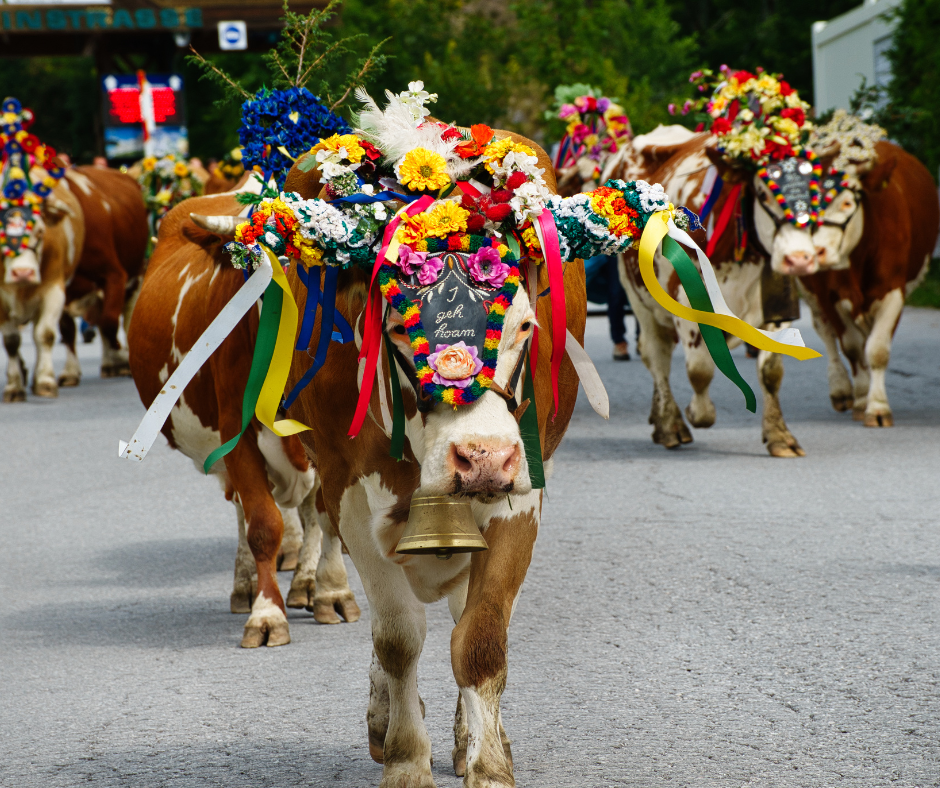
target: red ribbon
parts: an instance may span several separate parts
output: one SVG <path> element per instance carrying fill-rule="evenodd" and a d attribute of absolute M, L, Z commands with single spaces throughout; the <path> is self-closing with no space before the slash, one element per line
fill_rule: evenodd
<path fill-rule="evenodd" d="M 739 183 L 733 187 L 729 196 L 723 206 L 722 211 L 717 221 L 712 234 L 708 241 L 706 251 L 706 256 L 710 259 L 720 238 L 725 230 L 733 214 L 741 192 L 743 184 Z"/>
<path fill-rule="evenodd" d="M 566 329 L 566 308 L 564 294 L 563 269 L 556 226 L 551 212 L 546 207 L 538 218 L 545 246 L 542 250 L 548 273 L 552 315 L 552 335 L 551 376 L 555 417 L 558 409 L 558 378 L 561 364 L 565 351 Z"/>
<path fill-rule="evenodd" d="M 348 433 L 349 438 L 356 437 L 364 422 L 372 392 L 381 342 L 382 298 L 381 293 L 374 287 L 379 270 L 385 262 L 388 249 L 401 220 L 402 214 L 398 214 L 389 222 L 384 231 L 382 245 L 376 259 L 371 278 L 363 328 L 363 340 L 358 359 L 366 359 L 355 415 Z M 425 195 L 410 205 L 404 212 L 409 216 L 413 216 L 424 211 L 435 201 L 430 195 Z"/>

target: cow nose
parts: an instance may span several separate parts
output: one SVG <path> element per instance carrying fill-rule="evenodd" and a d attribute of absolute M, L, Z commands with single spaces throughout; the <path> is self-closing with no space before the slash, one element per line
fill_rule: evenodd
<path fill-rule="evenodd" d="M 813 254 L 805 251 L 796 251 L 786 255 L 784 259 L 784 273 L 800 276 L 813 273 L 815 269 L 815 258 Z"/>
<path fill-rule="evenodd" d="M 31 268 L 13 268 L 11 271 L 11 277 L 14 282 L 19 282 L 23 283 L 33 281 L 35 278 L 35 271 Z"/>
<path fill-rule="evenodd" d="M 825 247 L 816 247 L 816 255 L 820 264 L 824 263 L 826 260 L 826 251 Z"/>
<path fill-rule="evenodd" d="M 466 492 L 510 492 L 519 469 L 521 453 L 517 444 L 472 443 L 451 445 L 450 459 L 454 472 L 458 479 L 460 490 Z"/>

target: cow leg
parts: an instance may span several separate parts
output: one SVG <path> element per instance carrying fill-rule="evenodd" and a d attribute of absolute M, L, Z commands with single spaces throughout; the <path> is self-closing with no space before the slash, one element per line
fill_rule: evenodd
<path fill-rule="evenodd" d="M 763 394 L 762 439 L 772 457 L 792 457 L 805 456 L 805 452 L 788 429 L 783 416 L 779 399 L 779 393 L 784 374 L 783 362 L 781 355 L 761 350 L 757 358 L 758 377 Z"/>
<path fill-rule="evenodd" d="M 464 609 L 452 633 L 451 652 L 452 667 L 459 688 L 462 708 L 455 723 L 455 734 L 459 737 L 463 723 L 467 726 L 466 751 L 462 757 L 460 738 L 455 739 L 455 769 L 459 768 L 461 757 L 465 758 L 464 785 L 468 788 L 490 788 L 515 785 L 510 746 L 501 722 L 500 701 L 507 675 L 508 625 L 529 565 L 539 526 L 540 494 L 534 491 L 513 501 L 514 511 L 508 516 L 492 517 L 485 531 L 489 550 L 473 553 Z"/>
<path fill-rule="evenodd" d="M 58 387 L 52 360 L 52 352 L 56 337 L 56 331 L 65 303 L 65 294 L 64 287 L 50 287 L 45 291 L 39 316 L 34 324 L 33 333 L 37 356 L 33 376 L 33 393 L 42 397 L 53 398 L 58 396 Z"/>
<path fill-rule="evenodd" d="M 8 356 L 7 377 L 7 383 L 3 392 L 3 402 L 9 402 L 26 401 L 26 390 L 27 368 L 20 354 L 21 337 L 17 326 L 11 321 L 3 325 L 3 341 Z"/>
<path fill-rule="evenodd" d="M 245 436 L 225 460 L 229 478 L 244 511 L 244 519 L 247 526 L 247 542 L 255 561 L 257 576 L 257 593 L 253 601 L 249 618 L 245 625 L 241 647 L 252 648 L 266 644 L 270 647 L 290 643 L 289 630 L 284 603 L 278 586 L 276 574 L 276 561 L 284 529 L 282 517 L 268 487 L 268 479 L 265 461 L 252 435 Z"/>
<path fill-rule="evenodd" d="M 81 376 L 81 368 L 76 351 L 76 341 L 77 333 L 74 317 L 63 311 L 59 321 L 59 329 L 62 341 L 66 348 L 66 363 L 63 372 L 58 379 L 58 386 L 63 387 L 73 387 L 79 385 Z"/>
<path fill-rule="evenodd" d="M 252 602 L 257 584 L 255 561 L 248 544 L 244 510 L 240 503 L 236 499 L 234 503 L 238 520 L 238 546 L 235 563 L 233 590 L 230 597 L 230 611 L 234 614 L 247 614 L 251 613 Z"/>
<path fill-rule="evenodd" d="M 373 519 L 363 487 L 357 486 L 344 493 L 341 510 L 344 524 L 348 517 L 349 527 L 342 527 L 344 538 L 361 577 L 371 609 L 374 654 L 373 667 L 370 671 L 370 704 L 367 718 L 370 734 L 370 754 L 384 764 L 381 788 L 434 788 L 435 784 L 431 773 L 431 745 L 424 723 L 417 683 L 417 666 L 426 635 L 425 606 L 416 598 L 401 567 L 387 560 L 378 552 L 371 528 Z M 387 727 L 383 738 L 385 691 L 388 699 Z"/>
<path fill-rule="evenodd" d="M 697 325 L 686 321 L 676 321 L 685 354 L 687 374 L 693 389 L 693 396 L 685 412 L 690 424 L 697 428 L 707 428 L 713 425 L 716 419 L 716 410 L 709 394 L 709 388 L 714 376 L 715 364 L 708 351 Z"/>
<path fill-rule="evenodd" d="M 298 560 L 304 537 L 304 531 L 297 508 L 287 508 L 279 506 L 284 524 L 284 534 L 278 555 L 277 562 L 278 571 L 295 571 L 298 565 Z"/>
<path fill-rule="evenodd" d="M 122 348 L 118 337 L 119 323 L 123 310 L 127 275 L 116 258 L 107 268 L 104 278 L 104 298 L 98 326 L 101 332 L 103 349 L 102 353 L 101 376 L 107 378 L 131 375 L 126 348 Z"/>
<path fill-rule="evenodd" d="M 849 411 L 853 406 L 854 398 L 851 381 L 839 354 L 837 338 L 832 328 L 816 310 L 812 310 L 814 327 L 824 344 L 828 363 L 827 370 L 831 403 L 834 409 L 839 412 Z"/>
<path fill-rule="evenodd" d="M 863 423 L 867 427 L 886 427 L 893 426 L 893 418 L 887 397 L 885 381 L 886 370 L 889 362 L 893 335 L 901 316 L 904 304 L 904 294 L 900 288 L 891 291 L 883 298 L 873 304 L 871 314 L 873 318 L 872 328 L 865 344 L 865 359 L 871 377 Z"/>
<path fill-rule="evenodd" d="M 296 568 L 292 580 L 286 603 L 288 608 L 304 608 L 313 604 L 316 588 L 316 570 L 321 557 L 322 541 L 322 531 L 314 508 L 314 500 L 319 487 L 317 483 L 297 509 L 303 528 L 303 540 Z"/>
<path fill-rule="evenodd" d="M 651 439 L 667 448 L 674 448 L 683 443 L 692 443 L 692 437 L 671 391 L 669 380 L 672 353 L 678 338 L 672 325 L 664 326 L 656 320 L 654 312 L 646 306 L 628 278 L 620 276 L 624 283 L 640 329 L 638 344 L 641 357 L 652 377 L 654 386 L 652 405 L 649 421 L 655 428 Z"/>

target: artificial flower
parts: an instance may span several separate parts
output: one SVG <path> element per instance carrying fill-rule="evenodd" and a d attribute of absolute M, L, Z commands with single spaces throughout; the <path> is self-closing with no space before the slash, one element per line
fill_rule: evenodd
<path fill-rule="evenodd" d="M 414 148 L 407 153 L 398 167 L 398 175 L 401 183 L 413 191 L 437 190 L 442 188 L 451 182 L 450 176 L 447 172 L 445 159 L 439 154 L 424 148 Z"/>
<path fill-rule="evenodd" d="M 518 143 L 508 136 L 490 143 L 484 151 L 486 167 L 491 173 L 495 173 L 494 165 L 499 165 L 509 153 L 514 152 L 522 153 L 535 158 L 535 151 L 529 146 L 522 143 Z"/>
<path fill-rule="evenodd" d="M 408 276 L 413 275 L 416 271 L 423 268 L 428 254 L 427 252 L 416 252 L 409 244 L 402 244 L 399 248 L 399 258 L 395 263 L 403 273 Z"/>
<path fill-rule="evenodd" d="M 466 230 L 469 212 L 460 207 L 455 201 L 444 201 L 435 206 L 427 215 L 427 231 L 429 236 L 442 237 Z"/>
<path fill-rule="evenodd" d="M 342 157 L 354 163 L 361 162 L 365 152 L 360 140 L 355 134 L 335 134 L 322 140 L 311 148 L 309 154 L 316 156 L 319 151 L 332 151 L 338 154 L 342 151 Z"/>
<path fill-rule="evenodd" d="M 175 164 L 174 169 L 174 174 L 178 177 L 186 177 L 189 173 L 189 168 L 184 162 L 180 161 Z"/>
<path fill-rule="evenodd" d="M 472 277 L 478 282 L 496 288 L 502 287 L 511 268 L 502 262 L 498 250 L 490 246 L 481 248 L 468 258 L 468 269 Z"/>
<path fill-rule="evenodd" d="M 442 344 L 437 345 L 434 353 L 429 355 L 427 361 L 434 373 L 432 379 L 437 385 L 454 386 L 463 389 L 470 385 L 474 376 L 478 374 L 483 367 L 482 361 L 478 358 L 476 346 L 468 347 L 465 342 L 461 341 L 449 346 Z"/>
<path fill-rule="evenodd" d="M 410 216 L 402 213 L 401 222 L 395 236 L 401 243 L 411 244 L 428 237 L 427 217 L 427 213 L 420 213 L 414 216 Z"/>
<path fill-rule="evenodd" d="M 494 136 L 493 130 L 488 126 L 484 124 L 475 124 L 470 126 L 471 139 L 463 142 L 458 145 L 455 150 L 461 158 L 466 159 L 473 158 L 484 154 L 487 146 Z"/>
<path fill-rule="evenodd" d="M 417 277 L 419 283 L 423 286 L 430 286 L 436 282 L 444 265 L 443 260 L 439 257 L 434 257 L 426 261 L 419 271 Z"/>
<path fill-rule="evenodd" d="M 545 201 L 548 194 L 544 187 L 540 187 L 537 183 L 527 182 L 516 189 L 514 195 L 509 204 L 513 210 L 517 222 L 521 224 L 529 220 L 536 220 L 545 208 Z"/>

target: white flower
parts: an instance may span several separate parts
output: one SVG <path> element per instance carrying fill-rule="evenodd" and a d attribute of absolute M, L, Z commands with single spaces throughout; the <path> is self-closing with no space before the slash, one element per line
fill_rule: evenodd
<path fill-rule="evenodd" d="M 326 149 L 318 151 L 316 155 L 316 159 L 318 163 L 318 168 L 321 172 L 326 180 L 331 180 L 358 169 L 359 164 L 344 164 L 343 161 L 349 157 L 344 147 L 336 151 Z"/>
<path fill-rule="evenodd" d="M 635 185 L 643 211 L 651 213 L 660 210 L 666 209 L 670 201 L 661 184 L 650 184 L 642 180 L 638 180 Z"/>
<path fill-rule="evenodd" d="M 380 203 L 374 203 L 374 216 L 376 220 L 381 222 L 386 220 L 387 216 L 387 212 L 384 204 Z"/>
<path fill-rule="evenodd" d="M 429 102 L 437 102 L 438 94 L 431 94 L 424 90 L 424 83 L 420 81 L 409 82 L 409 90 L 403 92 L 398 95 L 401 102 L 411 114 L 415 122 L 420 124 L 426 116 L 430 114 L 430 110 L 425 107 L 425 104 Z"/>
<path fill-rule="evenodd" d="M 371 196 L 374 192 L 374 186 L 371 184 L 363 184 L 361 187 L 361 192 L 367 195 Z"/>
<path fill-rule="evenodd" d="M 546 201 L 549 197 L 548 191 L 537 183 L 527 182 L 518 187 L 509 203 L 514 212 L 517 223 L 521 224 L 527 220 L 535 221 L 545 208 Z"/>

